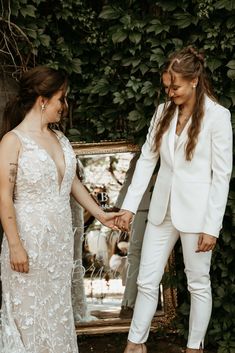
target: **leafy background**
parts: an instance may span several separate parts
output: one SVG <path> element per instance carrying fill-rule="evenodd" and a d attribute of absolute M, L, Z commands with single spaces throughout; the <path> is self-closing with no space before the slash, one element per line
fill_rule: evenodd
<path fill-rule="evenodd" d="M 0 61 L 3 75 L 17 77 L 28 67 L 38 64 L 47 64 L 55 68 L 64 68 L 70 75 L 70 91 L 69 95 L 70 107 L 69 118 L 66 123 L 67 134 L 71 141 L 91 141 L 128 139 L 142 145 L 150 119 L 158 102 L 164 99 L 160 79 L 161 68 L 165 59 L 171 52 L 179 49 L 186 45 L 193 45 L 205 52 L 207 69 L 219 101 L 231 111 L 233 128 L 235 121 L 235 56 L 234 52 L 235 40 L 235 2 L 230 0 L 163 0 L 159 1 L 145 0 L 89 0 L 50 0 L 16 0 L 2 2 L 2 14 L 0 18 Z M 233 172 L 223 231 L 213 258 L 211 274 L 214 298 L 213 314 L 206 341 L 218 348 L 218 353 L 235 352 L 235 236 L 234 232 L 235 218 L 235 184 Z M 176 253 L 176 275 L 164 280 L 177 286 L 179 303 L 177 320 L 175 324 L 181 334 L 187 336 L 187 320 L 189 308 L 185 279 L 182 266 L 181 248 L 178 243 Z"/>

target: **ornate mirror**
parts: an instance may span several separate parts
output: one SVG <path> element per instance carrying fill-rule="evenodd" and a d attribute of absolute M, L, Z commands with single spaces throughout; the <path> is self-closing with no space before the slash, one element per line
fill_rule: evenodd
<path fill-rule="evenodd" d="M 127 271 L 128 267 L 128 259 L 127 255 L 131 232 L 129 234 L 118 231 L 113 231 L 102 225 L 97 221 L 85 210 L 81 210 L 75 202 L 71 201 L 75 239 L 75 264 L 72 290 L 75 319 L 78 334 L 92 334 L 114 332 L 127 332 L 132 318 L 128 317 L 119 317 L 123 297 L 128 279 Z M 71 143 L 78 159 L 79 169 L 78 173 L 84 184 L 99 205 L 108 211 L 116 207 L 120 207 L 127 188 L 127 176 L 130 171 L 132 161 L 138 156 L 139 146 L 123 141 L 116 142 L 84 143 Z M 161 284 L 158 308 L 152 324 L 152 331 L 160 326 L 167 325 L 175 314 L 176 300 L 176 291 L 171 288 L 165 288 Z M 171 256 L 167 268 L 173 260 Z M 85 309 L 81 309 L 81 302 Z"/>

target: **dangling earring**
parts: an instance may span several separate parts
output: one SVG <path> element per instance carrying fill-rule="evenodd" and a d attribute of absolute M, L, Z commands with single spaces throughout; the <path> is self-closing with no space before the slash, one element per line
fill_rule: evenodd
<path fill-rule="evenodd" d="M 45 108 L 45 104 L 41 104 L 41 129 L 43 126 L 43 115 L 45 114 L 43 114 L 45 110 L 46 106 Z"/>

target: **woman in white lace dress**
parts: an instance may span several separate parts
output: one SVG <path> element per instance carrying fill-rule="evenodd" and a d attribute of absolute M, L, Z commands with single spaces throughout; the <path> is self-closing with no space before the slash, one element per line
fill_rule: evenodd
<path fill-rule="evenodd" d="M 6 105 L 3 119 L 2 138 L 0 146 L 0 215 L 5 234 L 3 239 L 1 261 L 3 302 L 2 307 L 0 337 L 0 353 L 78 353 L 71 301 L 71 277 L 73 266 L 73 236 L 70 203 L 70 193 L 85 208 L 106 226 L 114 227 L 115 212 L 107 214 L 100 209 L 75 175 L 76 159 L 70 144 L 66 137 L 60 132 L 51 129 L 51 124 L 59 122 L 67 105 L 66 99 L 67 79 L 63 73 L 46 67 L 39 67 L 30 70 L 23 75 L 20 81 L 19 95 Z"/>

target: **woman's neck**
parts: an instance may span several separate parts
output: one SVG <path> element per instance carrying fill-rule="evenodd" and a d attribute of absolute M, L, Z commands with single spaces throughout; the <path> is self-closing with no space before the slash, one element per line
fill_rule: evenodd
<path fill-rule="evenodd" d="M 36 133 L 43 134 L 47 132 L 48 132 L 48 123 L 45 122 L 41 113 L 30 111 L 25 117 L 23 121 L 21 122 L 20 126 L 23 130 Z"/>
<path fill-rule="evenodd" d="M 194 108 L 196 100 L 196 95 L 193 95 L 188 101 L 179 106 L 179 113 L 184 116 L 189 117 L 191 116 L 194 110 Z"/>

